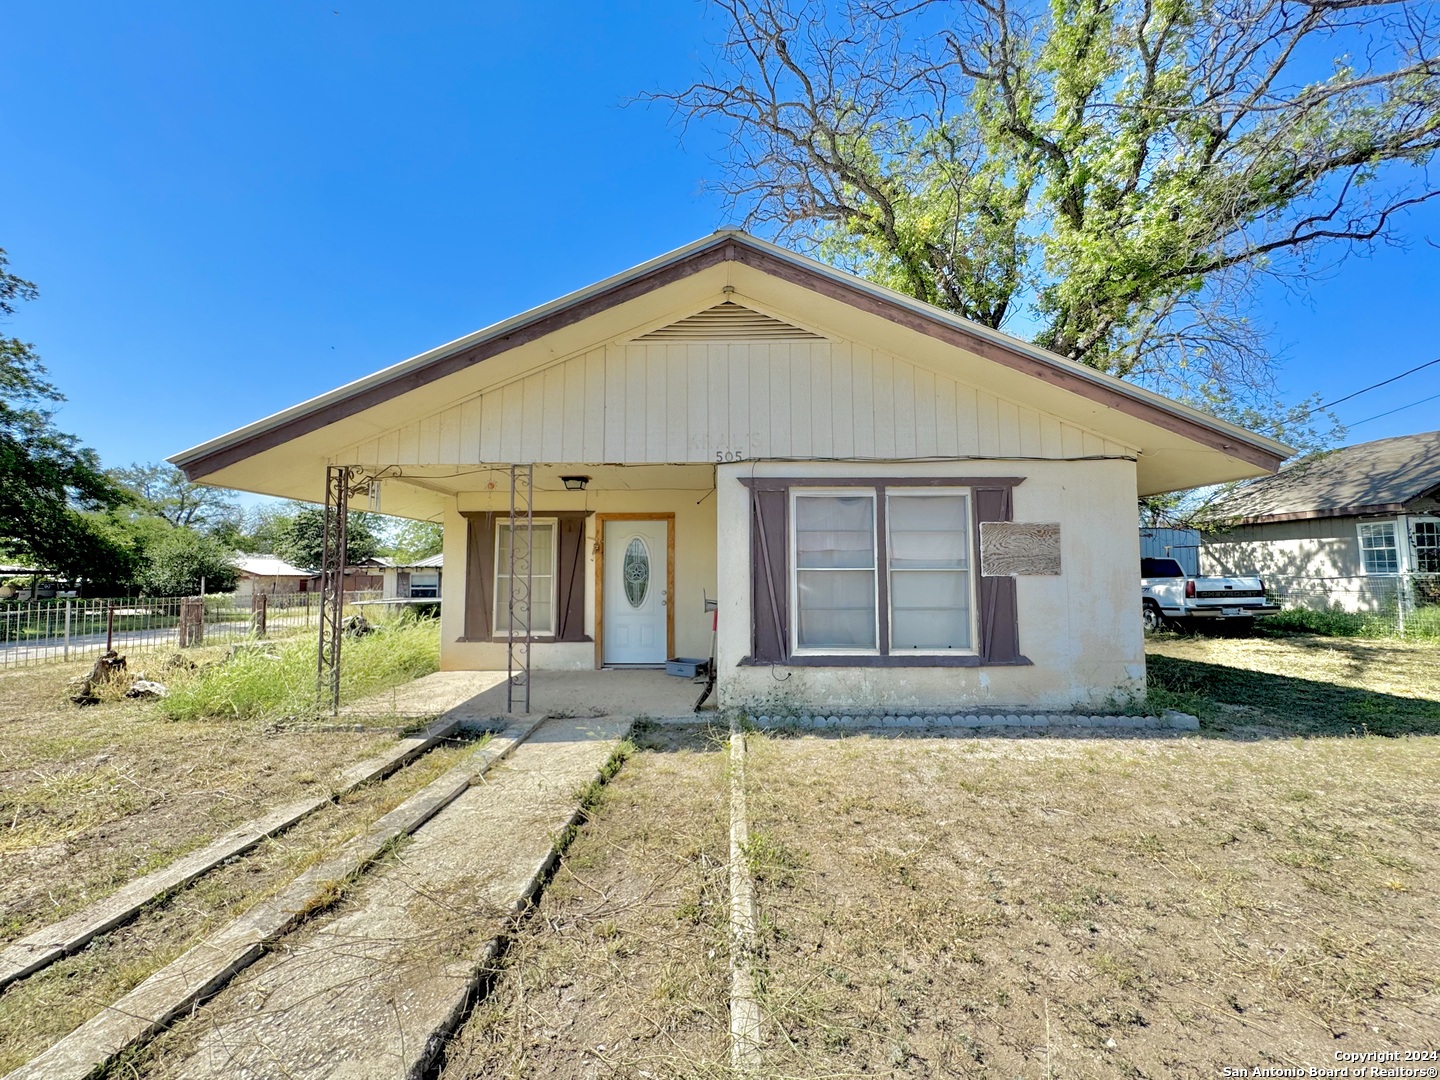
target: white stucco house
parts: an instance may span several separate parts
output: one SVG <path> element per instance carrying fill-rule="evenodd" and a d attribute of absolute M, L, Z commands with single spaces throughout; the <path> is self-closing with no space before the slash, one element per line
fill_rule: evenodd
<path fill-rule="evenodd" d="M 782 689 L 787 701 L 815 707 L 1083 707 L 1143 686 L 1136 496 L 1273 473 L 1291 449 L 998 332 L 739 232 L 723 231 L 555 301 L 437 348 L 172 457 L 194 481 L 321 502 L 327 465 L 355 465 L 377 473 L 382 512 L 444 523 L 442 665 L 448 669 L 504 669 L 510 464 L 534 464 L 537 523 L 533 671 L 655 665 L 674 655 L 708 656 L 712 625 L 702 597 L 718 597 L 718 696 L 723 707 L 769 699 Z"/>

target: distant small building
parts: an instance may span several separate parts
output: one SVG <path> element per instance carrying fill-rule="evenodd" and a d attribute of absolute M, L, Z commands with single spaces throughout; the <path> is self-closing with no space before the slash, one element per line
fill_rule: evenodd
<path fill-rule="evenodd" d="M 386 559 L 384 569 L 382 598 L 387 599 L 438 599 L 440 595 L 441 579 L 444 558 L 443 553 L 409 563 Z"/>
<path fill-rule="evenodd" d="M 1423 603 L 1440 587 L 1440 430 L 1362 443 L 1306 458 L 1243 486 L 1212 506 L 1207 518 L 1225 527 L 1207 537 L 1201 552 L 1202 571 L 1215 574 L 1257 574 L 1273 584 L 1286 582 L 1288 595 L 1309 605 L 1361 612 L 1394 604 L 1398 595 Z"/>
<path fill-rule="evenodd" d="M 294 566 L 279 557 L 271 555 L 241 555 L 234 559 L 237 572 L 236 597 L 243 597 L 261 593 L 269 595 L 303 593 L 310 591 L 311 572 Z"/>

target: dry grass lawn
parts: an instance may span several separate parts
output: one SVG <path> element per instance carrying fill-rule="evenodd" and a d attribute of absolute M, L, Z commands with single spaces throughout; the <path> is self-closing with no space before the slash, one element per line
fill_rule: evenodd
<path fill-rule="evenodd" d="M 474 751 L 476 742 L 445 743 L 383 780 L 368 784 L 238 858 L 221 865 L 176 894 L 146 908 L 136 919 L 95 940 L 86 949 L 0 991 L 0 1075 L 39 1053 L 110 1002 L 116 1001 L 149 975 L 286 884 Z"/>
<path fill-rule="evenodd" d="M 494 986 L 447 1049 L 443 1080 L 478 1078 L 712 1077 L 729 1076 L 727 930 L 728 795 L 725 748 L 701 732 L 664 729 L 631 734 L 637 750 L 601 793 L 533 913 L 518 928 Z"/>
<path fill-rule="evenodd" d="M 1374 643 L 1195 638 L 1158 642 L 1162 679 L 1186 681 L 1163 696 L 1202 714 L 1202 736 L 856 737 L 753 738 L 750 765 L 751 863 L 758 878 L 765 949 L 760 988 L 770 1025 L 766 1076 L 1213 1077 L 1228 1065 L 1334 1065 L 1334 1052 L 1440 1047 L 1440 739 L 1430 735 L 1328 735 L 1315 732 L 1438 730 L 1440 687 L 1436 650 Z"/>
<path fill-rule="evenodd" d="M 1257 728 L 1289 734 L 1318 735 L 1372 734 L 1389 735 L 1421 734 L 1440 735 L 1440 643 L 1321 637 L 1304 635 L 1237 638 L 1158 634 L 1147 641 L 1147 664 L 1152 694 L 1201 717 L 1210 731 L 1242 734 Z"/>
<path fill-rule="evenodd" d="M 9 941 L 75 910 L 277 804 L 324 790 L 338 771 L 393 741 L 393 735 L 371 731 L 302 732 L 277 730 L 252 721 L 169 721 L 148 702 L 119 700 L 79 709 L 68 701 L 69 677 L 88 671 L 88 664 L 46 666 L 0 675 L 0 942 Z"/>

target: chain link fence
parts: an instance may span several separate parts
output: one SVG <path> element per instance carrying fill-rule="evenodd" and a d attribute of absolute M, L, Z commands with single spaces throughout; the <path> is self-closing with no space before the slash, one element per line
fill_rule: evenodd
<path fill-rule="evenodd" d="M 261 637 L 287 636 L 317 628 L 321 597 L 316 593 L 151 598 L 63 599 L 16 602 L 0 600 L 0 670 L 99 656 L 110 648 L 122 653 L 174 650 L 202 645 L 224 644 Z M 379 590 L 346 592 L 345 605 L 381 598 Z"/>
<path fill-rule="evenodd" d="M 1267 625 L 1351 636 L 1395 637 L 1440 640 L 1440 573 L 1419 574 L 1318 577 L 1283 577 L 1265 576 L 1266 596 L 1285 610 L 1267 620 Z"/>

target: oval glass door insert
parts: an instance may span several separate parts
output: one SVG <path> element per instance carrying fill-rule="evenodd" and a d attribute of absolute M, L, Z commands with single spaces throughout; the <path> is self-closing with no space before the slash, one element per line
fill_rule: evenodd
<path fill-rule="evenodd" d="M 631 539 L 626 549 L 622 566 L 625 593 L 632 608 L 639 609 L 643 604 L 647 595 L 650 577 L 650 560 L 647 548 L 643 539 L 637 536 Z"/>

